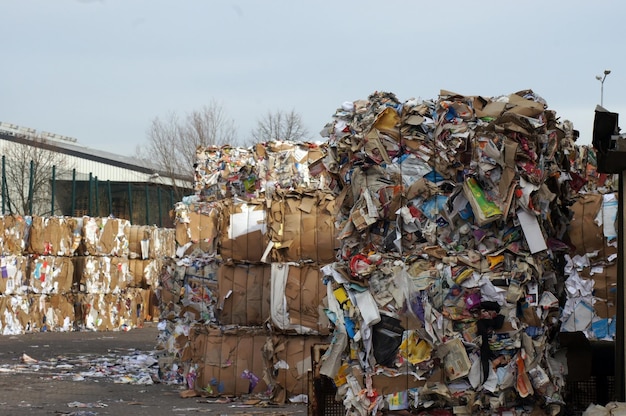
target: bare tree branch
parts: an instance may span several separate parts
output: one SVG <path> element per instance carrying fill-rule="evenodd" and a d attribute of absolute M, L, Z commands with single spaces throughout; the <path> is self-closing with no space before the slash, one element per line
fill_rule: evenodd
<path fill-rule="evenodd" d="M 6 158 L 6 168 L 5 173 L 8 186 L 10 206 L 11 211 L 23 215 L 28 215 L 32 201 L 33 215 L 42 215 L 51 214 L 50 210 L 52 169 L 56 168 L 56 176 L 61 177 L 71 170 L 67 158 L 64 154 L 43 149 L 36 144 L 42 140 L 33 138 L 33 146 L 16 143 L 4 146 L 4 154 Z M 31 180 L 31 164 L 32 166 L 32 183 Z"/>
<path fill-rule="evenodd" d="M 309 133 L 302 123 L 302 119 L 299 113 L 295 112 L 295 110 L 285 113 L 279 110 L 275 112 L 268 112 L 264 119 L 258 121 L 257 126 L 252 132 L 252 136 L 256 142 L 279 141 L 301 141 L 306 140 Z"/>
<path fill-rule="evenodd" d="M 171 178 L 179 177 L 183 175 L 192 180 L 194 173 L 194 165 L 196 161 L 196 151 L 199 146 L 204 147 L 212 145 L 220 146 L 226 144 L 233 144 L 236 140 L 236 129 L 234 121 L 227 118 L 222 107 L 213 100 L 207 105 L 199 110 L 192 111 L 181 120 L 175 113 L 171 113 L 165 119 L 155 118 L 147 131 L 148 145 L 145 149 L 137 152 L 139 157 L 150 162 L 159 170 Z M 175 189 L 178 195 L 180 190 Z"/>

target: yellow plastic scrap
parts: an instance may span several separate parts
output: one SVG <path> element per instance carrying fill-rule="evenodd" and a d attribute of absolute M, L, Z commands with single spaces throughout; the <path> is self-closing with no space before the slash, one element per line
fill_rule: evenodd
<path fill-rule="evenodd" d="M 471 276 L 472 276 L 474 270 L 471 268 L 466 268 L 460 272 L 454 279 L 455 283 L 460 284 L 466 280 Z"/>
<path fill-rule="evenodd" d="M 487 259 L 489 263 L 489 270 L 493 270 L 500 264 L 504 261 L 504 255 L 500 254 L 502 255 L 487 256 Z"/>
<path fill-rule="evenodd" d="M 348 363 L 343 363 L 339 368 L 334 378 L 335 385 L 338 387 L 342 385 L 346 384 L 347 380 L 346 376 L 347 376 L 349 366 Z"/>
<path fill-rule="evenodd" d="M 350 299 L 346 290 L 343 286 L 341 286 L 336 289 L 333 292 L 342 309 L 349 309 L 352 307 Z"/>
<path fill-rule="evenodd" d="M 409 336 L 402 342 L 399 348 L 401 353 L 411 364 L 416 365 L 422 362 L 429 360 L 431 357 L 432 348 L 430 344 L 424 340 L 420 339 L 415 332 L 411 332 Z"/>

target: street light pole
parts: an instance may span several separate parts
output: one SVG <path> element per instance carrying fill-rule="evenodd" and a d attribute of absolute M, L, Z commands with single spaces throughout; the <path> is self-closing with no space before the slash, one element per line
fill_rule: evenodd
<path fill-rule="evenodd" d="M 603 76 L 597 75 L 596 78 L 598 80 L 601 82 L 601 105 L 603 108 L 603 85 L 606 78 L 609 73 L 610 75 L 611 71 L 609 70 L 604 70 Z"/>

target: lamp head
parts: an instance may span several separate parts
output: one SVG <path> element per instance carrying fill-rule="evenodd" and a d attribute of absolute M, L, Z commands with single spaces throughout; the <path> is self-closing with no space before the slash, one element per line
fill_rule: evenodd
<path fill-rule="evenodd" d="M 611 71 L 609 70 L 604 70 L 604 74 L 605 76 L 611 73 Z"/>
<path fill-rule="evenodd" d="M 602 80 L 602 76 L 598 75 L 595 77 L 595 78 L 600 81 Z"/>

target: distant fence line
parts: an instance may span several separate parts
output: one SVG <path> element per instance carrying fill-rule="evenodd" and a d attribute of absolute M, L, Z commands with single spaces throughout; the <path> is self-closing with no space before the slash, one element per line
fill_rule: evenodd
<path fill-rule="evenodd" d="M 2 156 L 2 183 L 1 188 L 2 214 L 82 216 L 106 217 L 111 216 L 130 220 L 134 224 L 156 225 L 160 227 L 173 227 L 169 212 L 183 195 L 175 195 L 175 190 L 170 186 L 149 182 L 100 181 L 90 172 L 87 180 L 78 180 L 76 169 L 72 170 L 71 180 L 59 180 L 56 176 L 56 166 L 52 166 L 51 172 L 46 180 L 50 185 L 43 189 L 35 187 L 35 172 L 34 161 L 30 162 L 28 189 L 18 189 L 7 181 L 5 156 Z M 19 199 L 20 210 L 14 202 L 20 193 L 24 194 Z"/>

